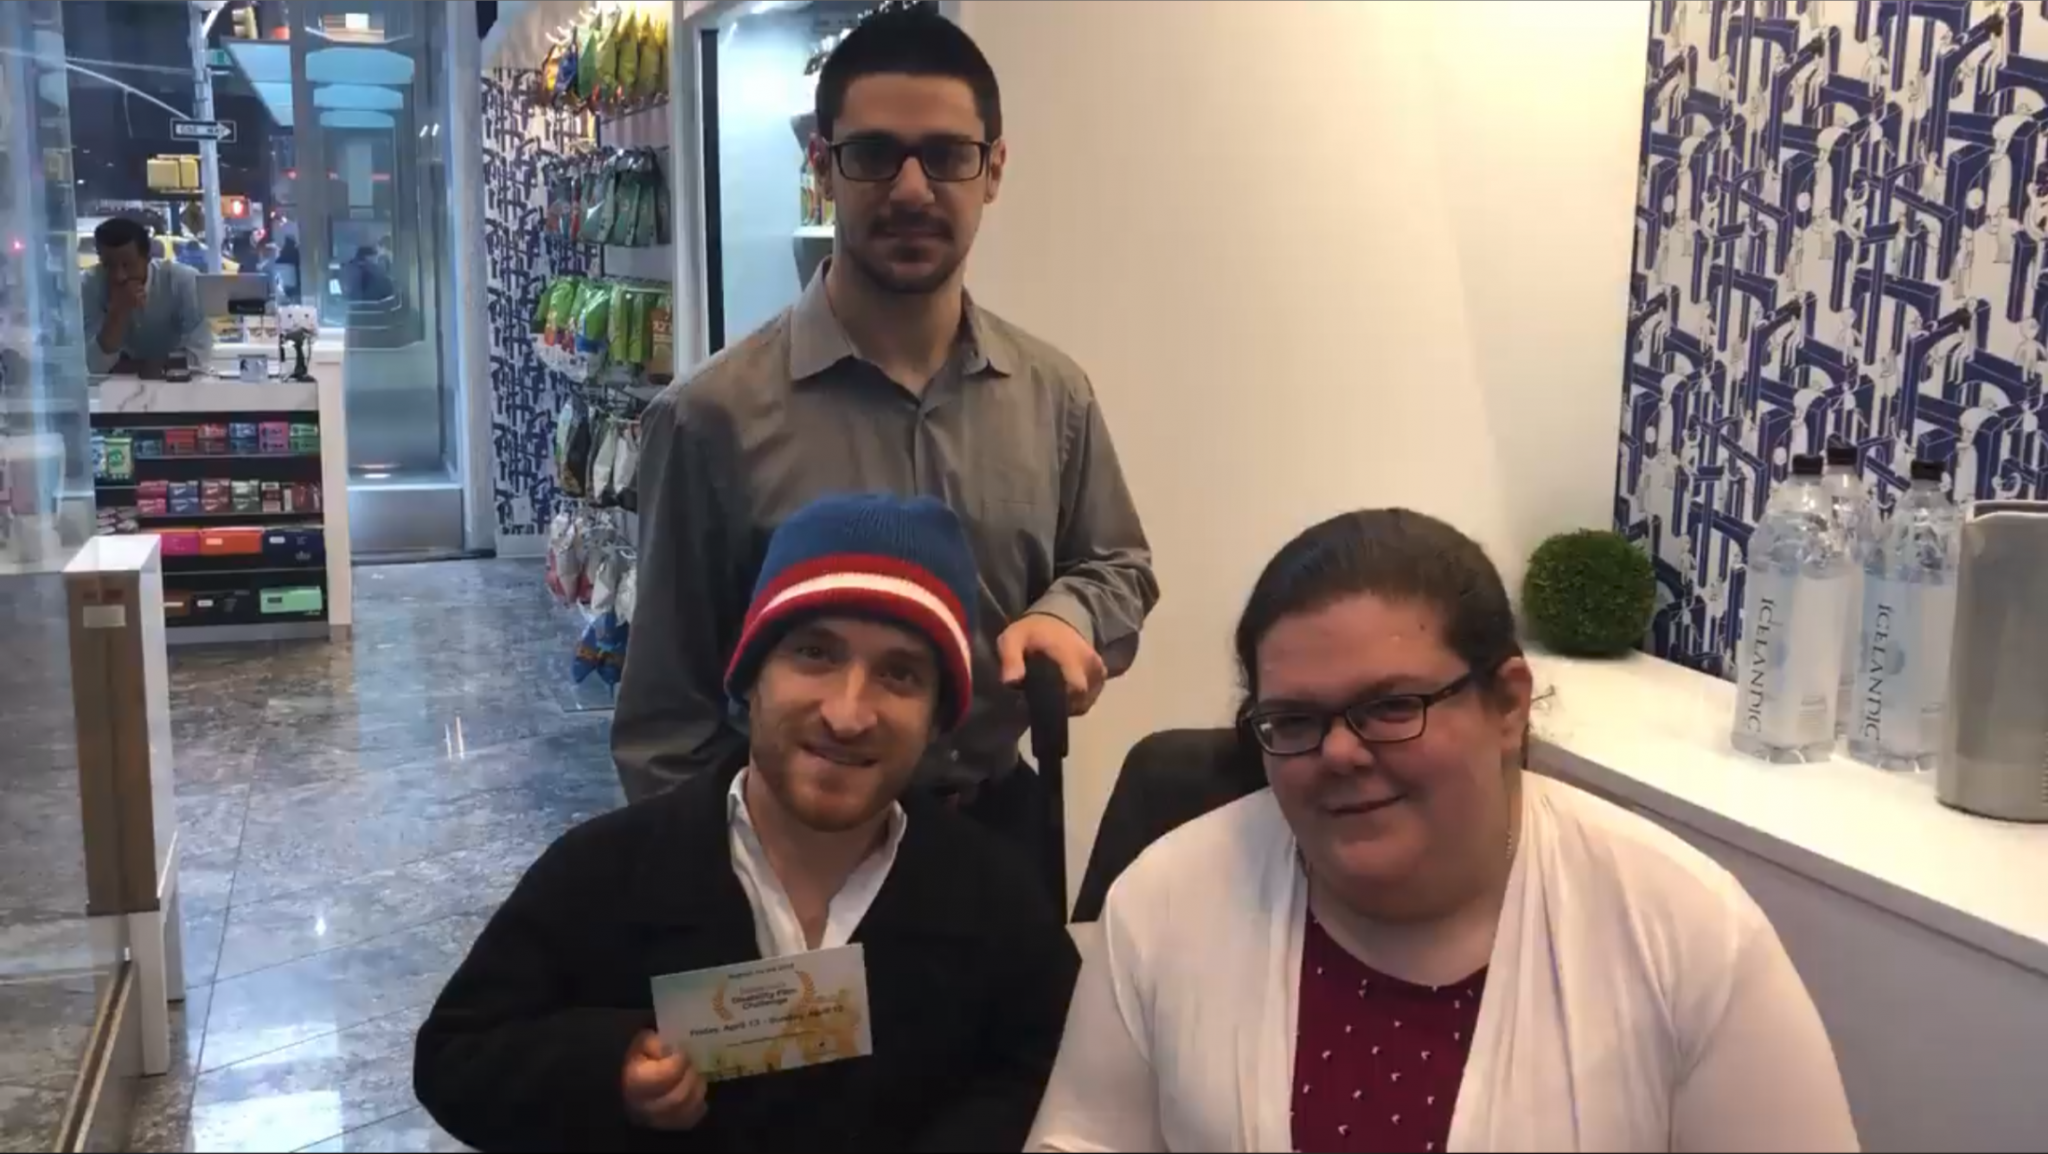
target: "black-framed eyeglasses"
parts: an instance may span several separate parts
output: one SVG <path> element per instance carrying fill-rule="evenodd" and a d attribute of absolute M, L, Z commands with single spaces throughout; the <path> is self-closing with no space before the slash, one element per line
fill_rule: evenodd
<path fill-rule="evenodd" d="M 935 138 L 911 144 L 889 137 L 857 137 L 827 145 L 840 175 L 855 182 L 874 183 L 895 181 L 905 161 L 915 155 L 928 179 L 935 182 L 957 183 L 976 179 L 985 173 L 992 143 L 961 138 Z"/>
<path fill-rule="evenodd" d="M 1474 682 L 1476 674 L 1470 671 L 1443 687 L 1431 693 L 1390 695 L 1359 701 L 1335 711 L 1290 705 L 1249 709 L 1241 721 L 1264 751 L 1279 758 L 1309 754 L 1322 746 L 1333 724 L 1340 718 L 1360 741 L 1376 745 L 1400 743 L 1419 738 L 1425 731 L 1429 708 L 1460 693 Z"/>

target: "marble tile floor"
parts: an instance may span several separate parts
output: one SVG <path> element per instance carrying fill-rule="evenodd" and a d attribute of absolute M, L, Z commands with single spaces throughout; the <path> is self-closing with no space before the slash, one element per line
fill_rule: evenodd
<path fill-rule="evenodd" d="M 129 1148 L 143 1150 L 460 1150 L 415 1104 L 410 1081 L 412 1033 L 493 908 L 554 836 L 622 801 L 607 749 L 609 714 L 564 711 L 560 693 L 579 620 L 550 602 L 537 562 L 470 561 L 358 569 L 355 635 L 350 642 L 208 648 L 174 653 L 173 693 L 189 998 L 173 1020 L 183 1048 L 170 1075 L 146 1083 Z M 0 1087 L 10 1087 L 5 1054 L 0 1052 Z M 0 1119 L 14 1107 L 0 1088 Z"/>

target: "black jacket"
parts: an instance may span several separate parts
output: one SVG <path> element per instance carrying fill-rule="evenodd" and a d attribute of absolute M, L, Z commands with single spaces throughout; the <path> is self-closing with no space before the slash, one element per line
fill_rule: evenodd
<path fill-rule="evenodd" d="M 922 797 L 905 797 L 908 827 L 891 872 L 852 940 L 865 946 L 874 1053 L 866 1058 L 713 1085 L 706 1119 L 694 1132 L 675 1134 L 640 1129 L 626 1117 L 620 1084 L 629 1043 L 639 1030 L 653 1028 L 651 977 L 758 959 L 753 914 L 729 860 L 725 789 L 731 775 L 709 775 L 663 796 L 599 817 L 569 832 L 546 851 L 496 913 L 443 993 L 417 1038 L 415 1094 L 436 1120 L 462 1142 L 487 1150 L 1021 1150 L 1059 1047 L 1079 958 L 1042 885 L 988 833 Z"/>

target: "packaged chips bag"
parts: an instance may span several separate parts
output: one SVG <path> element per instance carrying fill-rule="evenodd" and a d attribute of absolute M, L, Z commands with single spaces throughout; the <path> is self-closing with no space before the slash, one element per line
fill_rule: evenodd
<path fill-rule="evenodd" d="M 635 97 L 642 102 L 650 100 L 662 90 L 665 74 L 665 62 L 661 50 L 661 26 L 650 13 L 643 21 L 638 43 L 638 57 Z"/>
<path fill-rule="evenodd" d="M 578 299 L 575 350 L 589 358 L 589 372 L 594 375 L 604 367 L 609 346 L 611 305 L 613 286 L 599 281 L 586 281 Z"/>
<path fill-rule="evenodd" d="M 569 276 L 560 278 L 551 286 L 548 324 L 543 338 L 547 344 L 560 348 L 573 348 L 574 342 L 573 328 L 576 316 L 576 306 L 582 283 L 580 278 Z"/>
<path fill-rule="evenodd" d="M 610 359 L 614 362 L 630 362 L 630 350 L 628 290 L 623 282 L 610 283 L 606 340 Z"/>
<path fill-rule="evenodd" d="M 616 211 L 616 169 L 608 162 L 594 169 L 587 179 L 579 235 L 583 241 L 595 244 L 608 243 Z"/>
<path fill-rule="evenodd" d="M 672 316 L 672 300 L 669 294 L 661 293 L 649 302 L 649 346 L 644 368 L 650 380 L 673 377 L 674 367 Z"/>
<path fill-rule="evenodd" d="M 554 283 L 550 281 L 542 287 L 536 296 L 529 318 L 529 333 L 533 335 L 544 335 L 547 329 L 550 295 Z"/>
<path fill-rule="evenodd" d="M 651 246 L 662 242 L 659 238 L 660 228 L 658 204 L 665 198 L 664 182 L 656 154 L 652 149 L 636 149 L 633 180 L 641 193 L 633 204 L 635 216 L 632 227 L 633 243 L 640 246 Z"/>
<path fill-rule="evenodd" d="M 616 104 L 621 16 L 618 11 L 607 14 L 600 13 L 591 21 L 597 30 L 596 73 L 590 104 L 594 108 L 610 108 Z"/>
<path fill-rule="evenodd" d="M 561 46 L 550 102 L 551 107 L 561 108 L 573 105 L 576 95 L 580 58 L 578 36 L 573 30 Z"/>
<path fill-rule="evenodd" d="M 617 44 L 616 83 L 614 103 L 619 107 L 636 102 L 640 51 L 639 43 L 645 18 L 637 12 L 627 12 L 616 35 Z"/>
<path fill-rule="evenodd" d="M 575 89 L 578 107 L 592 108 L 599 72 L 599 45 L 602 31 L 601 20 L 593 14 L 575 33 L 578 40 L 578 64 Z"/>
<path fill-rule="evenodd" d="M 537 89 L 535 95 L 535 102 L 542 106 L 552 105 L 556 93 L 565 45 L 556 43 L 549 49 L 537 78 Z"/>

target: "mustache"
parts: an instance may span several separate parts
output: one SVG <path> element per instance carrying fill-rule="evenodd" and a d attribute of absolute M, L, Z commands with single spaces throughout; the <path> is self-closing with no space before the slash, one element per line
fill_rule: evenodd
<path fill-rule="evenodd" d="M 823 726 L 819 726 L 799 735 L 799 744 L 826 756 L 858 760 L 871 760 L 879 756 L 877 742 L 857 740 L 849 741 L 839 739 Z"/>
<path fill-rule="evenodd" d="M 951 239 L 953 234 L 950 224 L 940 217 L 923 213 L 892 213 L 875 219 L 870 230 L 877 235 L 922 236 L 931 236 L 943 239 Z"/>

